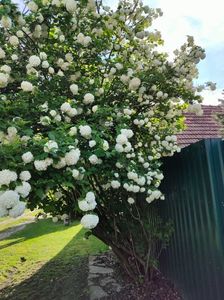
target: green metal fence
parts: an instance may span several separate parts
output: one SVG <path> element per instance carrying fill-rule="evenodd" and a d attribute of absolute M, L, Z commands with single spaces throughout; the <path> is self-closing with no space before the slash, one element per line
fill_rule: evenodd
<path fill-rule="evenodd" d="M 170 246 L 163 254 L 160 262 L 162 271 L 172 280 L 182 292 L 184 299 L 191 300 L 224 300 L 224 142 L 220 139 L 208 139 L 192 145 L 184 149 L 178 154 L 170 158 L 165 158 L 163 166 L 165 178 L 163 182 L 162 188 L 166 196 L 166 200 L 160 202 L 160 207 L 163 215 L 173 219 L 175 230 Z"/>

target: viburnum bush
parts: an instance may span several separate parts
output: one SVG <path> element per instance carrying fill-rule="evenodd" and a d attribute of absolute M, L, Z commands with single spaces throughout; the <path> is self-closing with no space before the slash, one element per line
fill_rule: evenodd
<path fill-rule="evenodd" d="M 196 66 L 205 56 L 204 50 L 194 44 L 193 37 L 188 37 L 186 42 L 180 49 L 175 51 L 173 60 L 160 50 L 163 43 L 160 33 L 151 29 L 152 20 L 162 15 L 161 9 L 151 9 L 140 1 L 120 1 L 116 10 L 112 10 L 100 1 L 86 0 L 37 0 L 25 3 L 26 7 L 22 13 L 10 0 L 2 0 L 0 7 L 0 157 L 1 164 L 0 179 L 0 216 L 8 215 L 16 217 L 22 214 L 26 206 L 32 209 L 38 206 L 54 215 L 80 215 L 82 225 L 110 246 L 132 278 L 143 276 L 148 280 L 161 250 L 167 242 L 171 231 L 169 224 L 164 224 L 156 213 L 152 201 L 165 199 L 159 188 L 163 175 L 160 169 L 162 157 L 173 155 L 176 151 L 180 151 L 175 134 L 184 127 L 183 112 L 190 103 L 189 110 L 201 114 L 200 99 L 192 80 L 199 74 Z"/>

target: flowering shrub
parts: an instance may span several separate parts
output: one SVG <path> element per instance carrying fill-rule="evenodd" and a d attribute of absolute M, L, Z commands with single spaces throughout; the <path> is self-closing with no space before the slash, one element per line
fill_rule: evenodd
<path fill-rule="evenodd" d="M 176 50 L 173 61 L 168 59 L 168 55 L 156 49 L 163 44 L 160 33 L 149 28 L 153 20 L 162 15 L 161 9 L 152 9 L 137 0 L 131 1 L 121 0 L 115 12 L 103 5 L 101 1 L 85 0 L 38 0 L 26 2 L 27 10 L 22 14 L 10 0 L 2 0 L 0 8 L 1 27 L 0 32 L 0 157 L 1 161 L 0 182 L 0 216 L 8 215 L 16 217 L 24 211 L 26 203 L 29 208 L 40 207 L 54 215 L 77 212 L 82 215 L 81 224 L 106 243 L 110 245 L 122 262 L 130 276 L 141 274 L 148 276 L 150 267 L 154 265 L 157 257 L 155 243 L 161 244 L 168 236 L 158 217 L 152 217 L 152 201 L 165 199 L 159 189 L 163 175 L 160 169 L 160 157 L 173 155 L 176 151 L 180 151 L 175 134 L 183 128 L 183 112 L 191 102 L 190 110 L 200 112 L 200 96 L 196 95 L 197 90 L 193 85 L 193 80 L 198 74 L 196 64 L 205 57 L 204 50 L 194 44 L 194 39 L 190 36 L 180 50 Z"/>

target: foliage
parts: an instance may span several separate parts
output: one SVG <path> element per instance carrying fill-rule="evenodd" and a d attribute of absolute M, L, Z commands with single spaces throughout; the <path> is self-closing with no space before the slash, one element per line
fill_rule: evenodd
<path fill-rule="evenodd" d="M 36 0 L 27 3 L 27 10 L 21 14 L 9 0 L 4 0 L 0 12 L 1 16 L 0 83 L 1 92 L 0 111 L 0 156 L 1 160 L 0 183 L 1 215 L 8 214 L 16 217 L 25 209 L 24 200 L 31 209 L 38 206 L 55 215 L 65 213 L 73 214 L 77 212 L 84 214 L 81 220 L 82 225 L 111 246 L 127 270 L 130 259 L 134 261 L 134 267 L 127 272 L 134 278 L 140 274 L 147 279 L 158 255 L 156 244 L 164 244 L 170 231 L 168 226 L 166 233 L 150 202 L 164 197 L 158 188 L 163 177 L 160 158 L 171 155 L 180 150 L 175 134 L 183 128 L 183 112 L 191 102 L 190 111 L 202 112 L 199 104 L 201 97 L 196 94 L 197 89 L 193 85 L 193 80 L 198 74 L 196 65 L 205 57 L 204 49 L 194 44 L 193 37 L 188 37 L 187 41 L 179 50 L 175 50 L 173 60 L 169 59 L 168 55 L 160 50 L 163 43 L 160 33 L 149 28 L 154 19 L 162 15 L 161 9 L 152 9 L 137 0 L 131 1 L 122 0 L 115 11 L 103 5 L 102 1 L 84 0 Z M 156 222 L 152 222 L 153 215 Z"/>

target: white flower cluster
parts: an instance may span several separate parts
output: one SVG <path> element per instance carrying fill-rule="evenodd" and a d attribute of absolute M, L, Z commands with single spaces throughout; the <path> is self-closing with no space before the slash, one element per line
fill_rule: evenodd
<path fill-rule="evenodd" d="M 58 148 L 58 146 L 57 142 L 53 141 L 54 140 L 49 140 L 44 146 L 44 152 L 48 153 L 51 152 L 57 152 Z"/>
<path fill-rule="evenodd" d="M 97 204 L 95 200 L 95 196 L 93 192 L 88 192 L 86 195 L 85 199 L 78 202 L 80 203 L 78 203 L 80 210 L 87 212 L 86 211 L 94 210 Z"/>
<path fill-rule="evenodd" d="M 193 103 L 195 104 L 190 104 L 187 109 L 187 112 L 192 113 L 194 113 L 198 116 L 202 116 L 203 114 L 203 112 L 202 107 L 200 103 Z"/>
<path fill-rule="evenodd" d="M 33 84 L 27 81 L 22 81 L 21 85 L 21 89 L 25 92 L 32 92 L 34 88 L 34 86 L 32 85 Z"/>
<path fill-rule="evenodd" d="M 74 13 L 76 11 L 77 5 L 76 1 L 74 0 L 65 0 L 65 6 L 68 12 L 70 13 Z"/>
<path fill-rule="evenodd" d="M 33 154 L 29 151 L 27 152 L 22 155 L 22 159 L 25 164 L 32 162 L 34 158 Z"/>
<path fill-rule="evenodd" d="M 80 222 L 81 222 L 82 226 L 87 229 L 92 229 L 96 227 L 99 222 L 99 217 L 97 215 L 93 214 L 85 214 L 82 218 Z"/>
<path fill-rule="evenodd" d="M 129 88 L 130 90 L 134 90 L 134 91 L 138 89 L 141 83 L 141 80 L 139 78 L 135 77 L 131 79 L 129 83 Z"/>
<path fill-rule="evenodd" d="M 1 72 L 0 73 L 0 88 L 2 88 L 6 87 L 9 81 L 9 74 Z"/>
<path fill-rule="evenodd" d="M 81 153 L 79 149 L 78 148 L 76 149 L 72 149 L 68 152 L 65 155 L 65 161 L 68 166 L 71 166 L 77 164 L 78 160 L 79 162 L 80 155 Z"/>
<path fill-rule="evenodd" d="M 35 169 L 38 171 L 46 171 L 49 166 L 53 164 L 53 160 L 51 158 L 47 158 L 43 160 L 35 160 L 34 163 Z"/>
<path fill-rule="evenodd" d="M 89 45 L 92 41 L 91 37 L 90 36 L 86 36 L 82 33 L 79 33 L 77 37 L 77 41 L 78 43 L 83 45 L 84 47 L 88 47 Z"/>
<path fill-rule="evenodd" d="M 0 171 L 0 188 L 7 186 L 8 187 L 12 182 L 16 182 L 18 178 L 22 181 L 22 185 L 20 182 L 16 187 L 15 190 L 10 189 L 6 190 L 2 190 L 0 189 L 0 217 L 9 215 L 11 217 L 17 217 L 21 215 L 24 211 L 25 209 L 25 203 L 21 201 L 20 202 L 20 197 L 25 198 L 28 196 L 31 190 L 31 186 L 30 185 L 27 181 L 31 179 L 31 175 L 29 171 L 22 171 L 19 175 L 19 177 L 14 171 L 6 170 L 7 169 Z"/>
<path fill-rule="evenodd" d="M 93 165 L 101 164 L 102 162 L 102 160 L 98 158 L 95 154 L 92 154 L 89 158 L 90 163 Z"/>
<path fill-rule="evenodd" d="M 81 136 L 83 136 L 85 138 L 89 139 L 91 136 L 92 130 L 90 126 L 86 125 L 81 125 L 80 124 L 79 129 Z"/>
<path fill-rule="evenodd" d="M 62 113 L 67 114 L 69 118 L 71 118 L 77 115 L 78 113 L 77 109 L 76 108 L 72 108 L 70 104 L 71 103 L 66 102 L 62 104 L 60 110 L 61 108 Z"/>
<path fill-rule="evenodd" d="M 92 104 L 94 101 L 94 95 L 90 94 L 92 93 L 88 93 L 84 95 L 84 98 L 83 103 L 86 104 Z"/>
<path fill-rule="evenodd" d="M 133 150 L 131 143 L 127 140 L 131 138 L 132 138 L 134 134 L 132 130 L 130 129 L 121 129 L 121 133 L 117 136 L 116 141 L 115 150 L 120 153 L 125 152 L 129 152 Z"/>
<path fill-rule="evenodd" d="M 8 186 L 10 183 L 16 181 L 18 177 L 16 173 L 16 172 L 5 169 L 5 170 L 0 171 L 0 187 L 4 185 Z"/>

